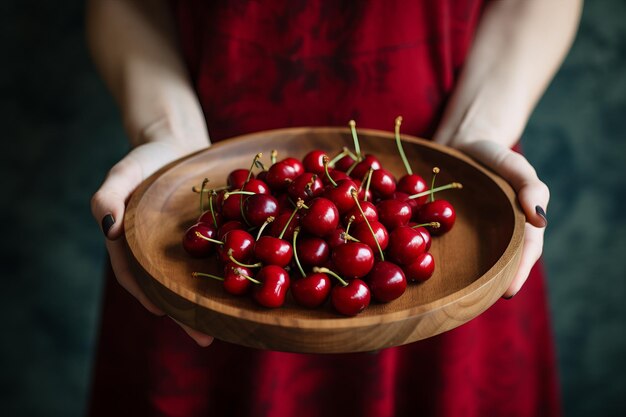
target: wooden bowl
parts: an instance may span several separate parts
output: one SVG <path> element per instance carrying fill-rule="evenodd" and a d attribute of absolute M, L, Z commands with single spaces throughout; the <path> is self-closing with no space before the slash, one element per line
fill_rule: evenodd
<path fill-rule="evenodd" d="M 434 239 L 431 251 L 435 259 L 436 269 L 431 279 L 421 284 L 410 284 L 403 296 L 388 304 L 373 304 L 358 316 L 349 318 L 334 313 L 329 305 L 313 310 L 298 307 L 289 295 L 284 307 L 277 309 L 260 308 L 250 297 L 235 297 L 224 292 L 219 280 L 192 278 L 192 271 L 220 273 L 214 261 L 193 259 L 183 250 L 181 240 L 184 232 L 199 215 L 199 196 L 190 190 L 206 177 L 211 178 L 211 186 L 223 185 L 229 172 L 236 168 L 248 168 L 255 153 L 262 152 L 267 158 L 273 148 L 279 151 L 279 158 L 289 156 L 301 158 L 310 150 L 317 148 L 336 154 L 344 146 L 353 147 L 349 129 L 333 128 L 291 128 L 250 134 L 216 144 L 210 148 L 177 161 L 153 175 L 138 188 L 129 202 L 125 223 L 127 242 L 142 274 L 140 284 L 151 300 L 168 314 L 179 321 L 222 340 L 251 347 L 284 351 L 326 353 L 368 351 L 409 343 L 453 329 L 479 315 L 499 299 L 509 285 L 518 267 L 522 246 L 525 219 L 516 201 L 515 193 L 505 181 L 466 156 L 452 149 L 412 137 L 403 136 L 405 150 L 415 172 L 430 180 L 433 166 L 442 168 L 436 183 L 463 182 L 464 189 L 444 191 L 441 196 L 454 204 L 458 215 L 455 227 L 446 235 Z M 362 150 L 378 156 L 384 166 L 399 177 L 405 173 L 391 133 L 360 129 L 359 134 Z"/>

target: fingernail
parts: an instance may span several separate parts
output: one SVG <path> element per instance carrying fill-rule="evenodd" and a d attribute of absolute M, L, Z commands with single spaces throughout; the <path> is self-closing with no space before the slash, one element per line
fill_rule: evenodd
<path fill-rule="evenodd" d="M 534 208 L 536 209 L 536 213 L 542 218 L 544 223 L 543 227 L 546 227 L 548 223 L 545 211 L 541 206 L 538 205 Z"/>
<path fill-rule="evenodd" d="M 115 221 L 114 217 L 109 213 L 103 217 L 101 224 L 103 233 L 104 233 L 105 237 L 108 237 L 108 233 L 112 226 L 114 225 Z"/>
<path fill-rule="evenodd" d="M 509 300 L 513 298 L 516 294 L 515 292 L 514 294 L 513 294 L 509 296 L 503 296 L 502 298 L 506 300 Z"/>

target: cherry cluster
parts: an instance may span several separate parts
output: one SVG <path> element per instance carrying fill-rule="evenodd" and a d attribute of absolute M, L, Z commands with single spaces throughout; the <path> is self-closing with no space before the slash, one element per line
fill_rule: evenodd
<path fill-rule="evenodd" d="M 196 192 L 200 193 L 200 218 L 184 233 L 183 246 L 192 257 L 209 257 L 216 253 L 223 268 L 223 276 L 199 272 L 192 273 L 197 277 L 209 277 L 223 281 L 225 291 L 234 295 L 252 294 L 253 298 L 263 307 L 274 308 L 282 306 L 289 290 L 297 303 L 308 308 L 317 308 L 329 300 L 339 314 L 354 316 L 364 310 L 373 298 L 377 302 L 389 302 L 401 296 L 407 288 L 407 281 L 422 282 L 432 277 L 435 265 L 434 258 L 429 252 L 431 237 L 447 233 L 454 225 L 456 214 L 452 205 L 446 200 L 433 198 L 436 192 L 453 188 L 461 188 L 461 184 L 453 183 L 435 188 L 435 178 L 440 169 L 434 167 L 430 189 L 422 177 L 413 173 L 403 150 L 399 131 L 402 118 L 397 117 L 395 130 L 396 142 L 407 173 L 397 181 L 375 156 L 361 152 L 354 121 L 350 122 L 355 152 L 345 148 L 331 159 L 323 150 L 311 150 L 301 161 L 291 156 L 277 161 L 277 153 L 272 150 L 270 167 L 266 167 L 261 161 L 262 154 L 255 155 L 250 169 L 236 169 L 229 174 L 226 186 L 218 189 L 207 189 L 207 178 Z"/>

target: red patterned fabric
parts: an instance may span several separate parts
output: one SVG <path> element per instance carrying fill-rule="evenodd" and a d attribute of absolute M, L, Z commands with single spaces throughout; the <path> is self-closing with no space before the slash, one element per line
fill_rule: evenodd
<path fill-rule="evenodd" d="M 90 416 L 378 416 L 559 416 L 560 410 L 552 343 L 542 270 L 537 264 L 523 290 L 512 301 L 501 300 L 481 316 L 456 329 L 424 341 L 371 353 L 332 355 L 306 355 L 248 349 L 218 341 L 207 349 L 198 348 L 171 319 L 152 317 L 108 275 L 90 411 Z M 187 1 L 173 3 L 179 27 L 182 47 L 203 107 L 213 141 L 251 131 L 299 125 L 342 125 L 354 117 L 360 126 L 390 130 L 398 113 L 404 116 L 403 132 L 429 137 L 433 131 L 466 56 L 483 4 L 473 0 L 373 1 Z"/>

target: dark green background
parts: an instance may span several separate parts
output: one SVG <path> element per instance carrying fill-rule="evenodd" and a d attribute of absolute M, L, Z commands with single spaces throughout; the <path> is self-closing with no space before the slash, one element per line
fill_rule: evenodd
<path fill-rule="evenodd" d="M 114 104 L 95 74 L 84 45 L 82 2 L 25 2 L 2 2 L 0 13 L 2 40 L 0 74 L 2 143 L 0 173 L 2 242 L 0 253 L 2 284 L 0 295 L 1 338 L 0 355 L 0 414 L 7 416 L 81 416 L 85 405 L 99 311 L 104 248 L 99 229 L 90 216 L 89 199 L 109 167 L 123 155 L 127 146 Z M 579 35 L 566 62 L 538 107 L 522 139 L 527 155 L 552 190 L 545 258 L 549 272 L 549 290 L 567 416 L 626 416 L 626 213 L 626 2 L 618 0 L 587 1 Z"/>

